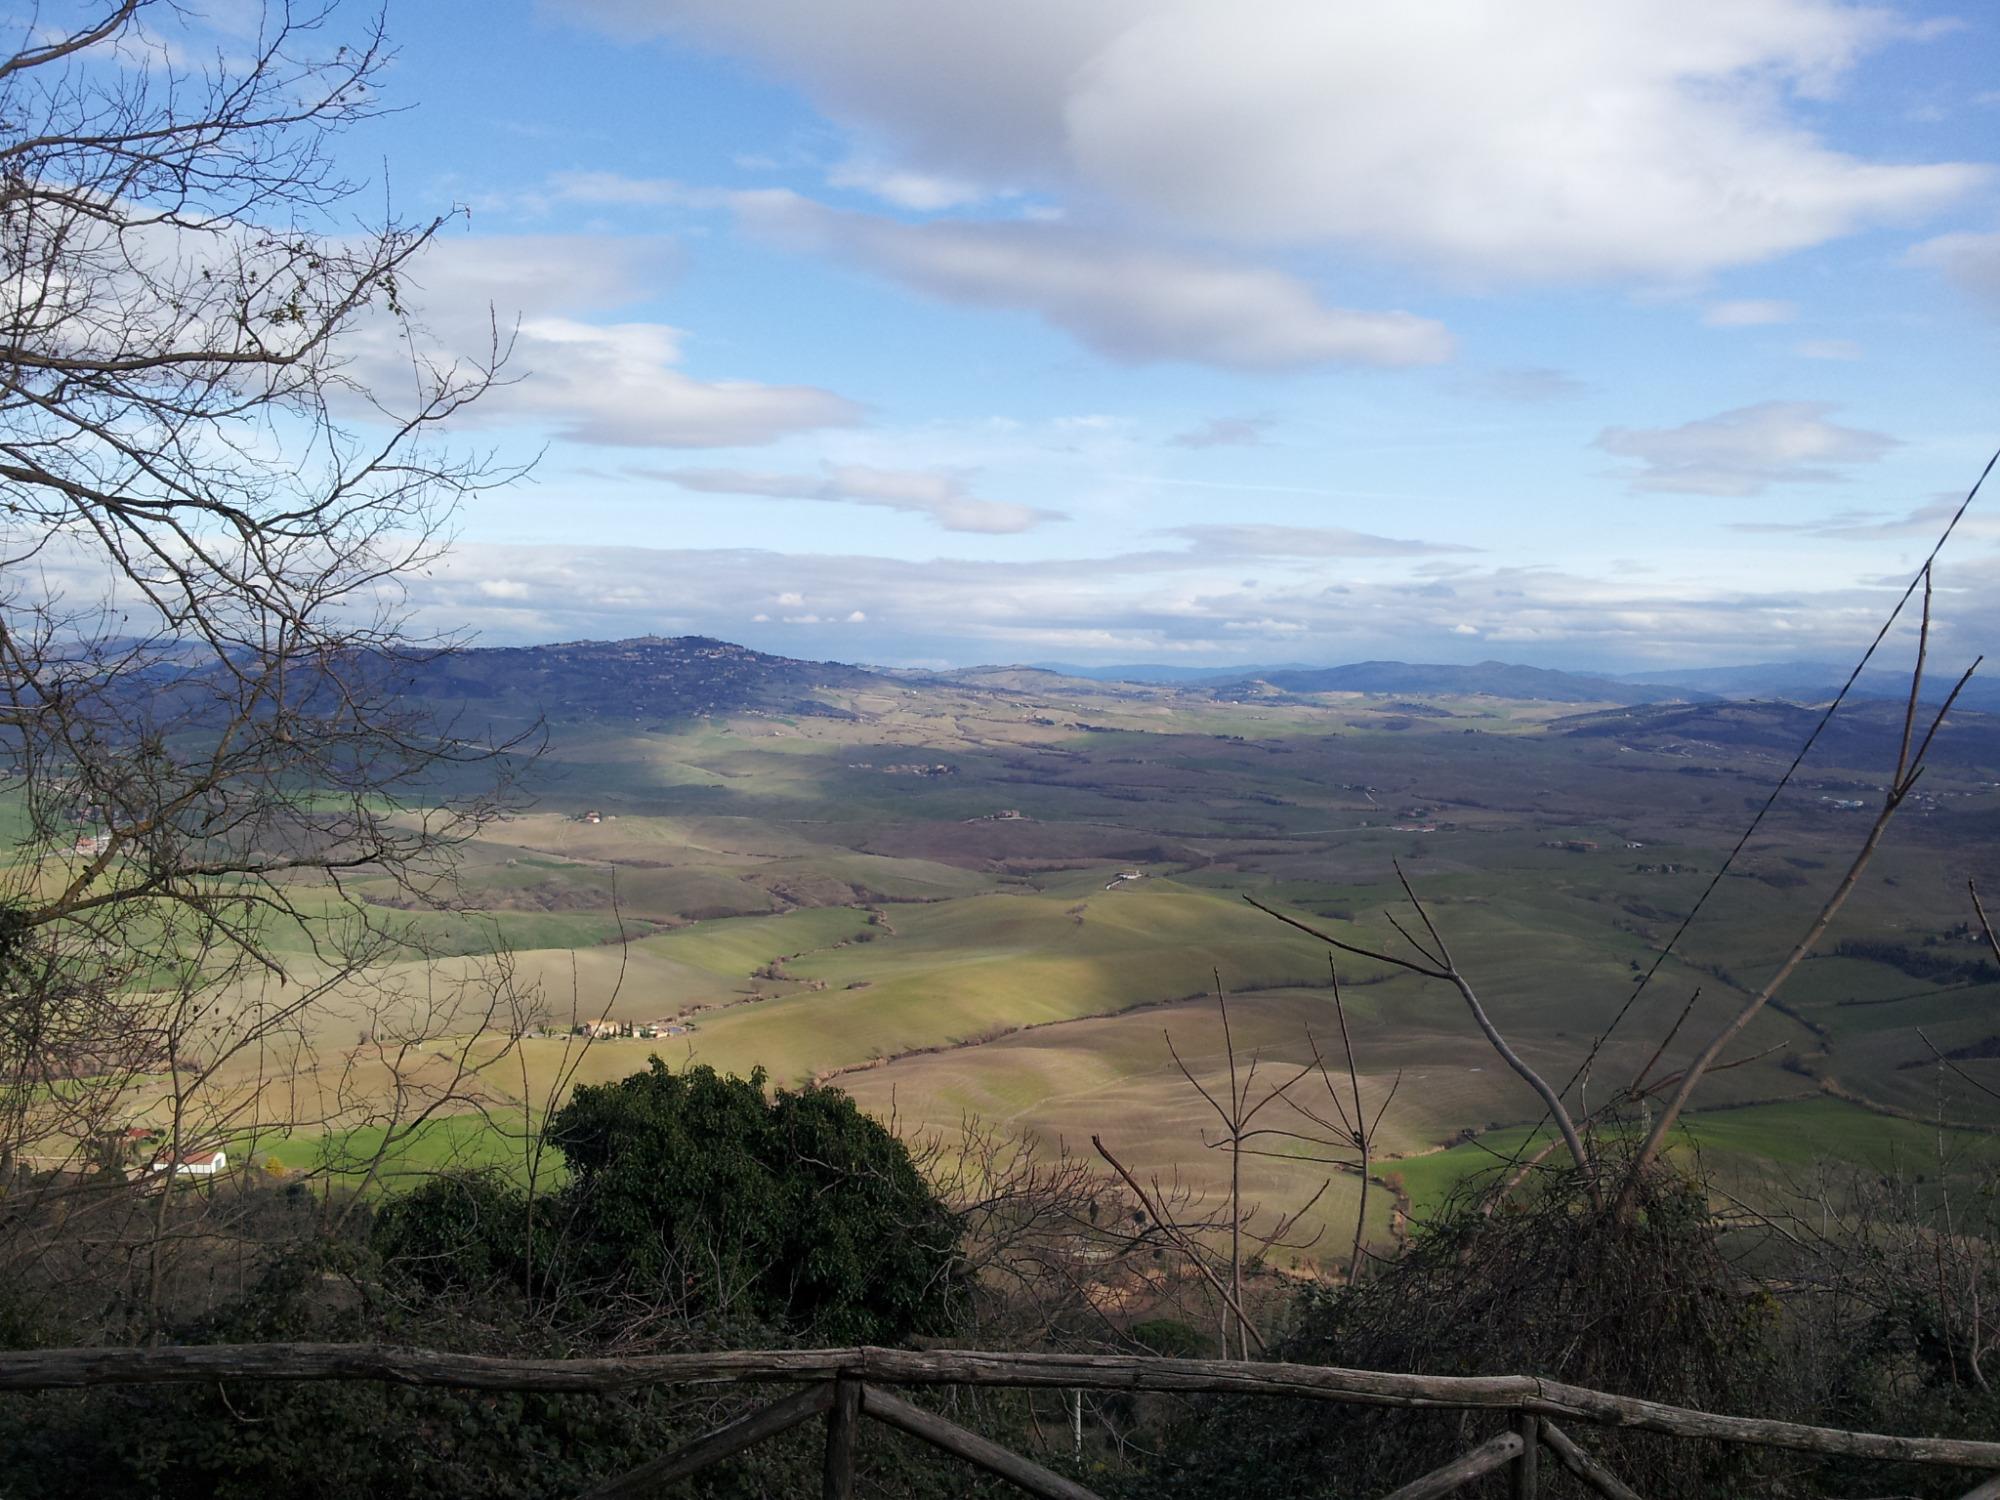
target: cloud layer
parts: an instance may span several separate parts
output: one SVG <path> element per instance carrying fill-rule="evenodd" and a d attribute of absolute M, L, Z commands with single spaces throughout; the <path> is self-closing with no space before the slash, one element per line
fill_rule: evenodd
<path fill-rule="evenodd" d="M 1301 280 L 1277 271 L 1152 249 L 1054 224 L 978 221 L 936 221 L 920 224 L 828 208 L 787 192 L 741 194 L 738 212 L 748 228 L 791 247 L 837 257 L 945 302 L 1031 311 L 1107 357 L 1129 363 L 1181 360 L 1245 370 L 1284 370 L 1331 363 L 1401 366 L 1437 363 L 1451 356 L 1452 342 L 1442 323 L 1407 313 L 1355 311 L 1327 305 Z"/>
<path fill-rule="evenodd" d="M 1217 238 L 1273 243 L 1341 243 L 1483 276 L 1689 277 L 1769 259 L 1879 222 L 1912 219 L 1968 191 L 1984 174 L 1969 164 L 1871 162 L 1832 148 L 1811 134 L 1795 104 L 1827 97 L 1860 54 L 1912 36 L 1889 11 L 1830 0 L 1736 0 L 1691 24 L 1677 0 L 1440 0 L 1413 6 L 1344 6 L 1317 0 L 1249 0 L 1231 7 L 1178 0 L 1023 0 L 1007 5 L 936 4 L 934 0 L 758 0 L 550 0 L 559 9 L 619 35 L 674 37 L 744 57 L 799 87 L 882 160 L 959 185 L 1044 188 L 1095 199 Z"/>
<path fill-rule="evenodd" d="M 1196 426 L 1173 435 L 1168 440 L 1173 446 L 1196 450 L 1228 446 L 1259 446 L 1265 442 L 1265 433 L 1274 424 L 1269 417 L 1232 417 L 1210 417 Z"/>
<path fill-rule="evenodd" d="M 425 319 L 425 341 L 435 359 L 485 361 L 497 345 L 508 353 L 502 380 L 459 419 L 462 425 L 522 426 L 575 442 L 598 446 L 684 448 L 762 445 L 798 433 L 859 423 L 860 405 L 822 387 L 694 377 L 683 369 L 683 330 L 657 322 L 588 319 L 654 297 L 673 269 L 675 247 L 662 239 L 551 235 L 437 239 L 412 269 L 409 279 Z M 353 376 L 361 389 L 390 393 L 410 386 L 412 355 L 387 319 L 362 329 L 351 346 Z"/>
<path fill-rule="evenodd" d="M 886 469 L 868 466 L 828 464 L 820 476 L 749 472 L 740 470 L 697 468 L 643 471 L 645 476 L 662 479 L 683 489 L 701 493 L 743 495 L 798 500 L 850 503 L 923 515 L 948 531 L 1005 535 L 1022 532 L 1047 522 L 1067 519 L 1059 512 L 1017 503 L 982 499 L 968 493 L 968 475 L 958 471 Z"/>
<path fill-rule="evenodd" d="M 1472 552 L 1478 549 L 1463 545 L 1390 538 L 1341 528 L 1248 524 L 1201 524 L 1172 528 L 1167 534 L 1187 540 L 1198 555 L 1210 558 L 1361 558 L 1408 557 Z"/>
<path fill-rule="evenodd" d="M 478 628 L 490 642 L 701 632 L 771 650 L 852 660 L 977 662 L 1047 659 L 1242 661 L 1248 659 L 1350 660 L 1387 653 L 1414 660 L 1505 658 L 1608 665 L 1770 659 L 1784 654 L 1844 653 L 1879 626 L 1884 601 L 1879 588 L 1846 586 L 1817 590 L 1720 588 L 1687 578 L 1602 577 L 1557 569 L 1454 565 L 1448 575 L 1415 587 L 1408 566 L 1385 559 L 1267 571 L 1254 586 L 1212 565 L 1200 550 L 1043 562 L 796 555 L 753 549 L 658 551 L 635 548 L 510 547 L 466 544 L 410 588 L 419 617 Z M 1987 640 L 2000 625 L 2000 564 L 1990 557 L 1952 570 L 1962 590 L 1937 626 L 1940 649 Z"/>
<path fill-rule="evenodd" d="M 1772 484 L 1829 482 L 1841 478 L 1840 468 L 1877 460 L 1896 446 L 1896 439 L 1880 433 L 1840 426 L 1825 420 L 1834 404 L 1814 401 L 1768 401 L 1669 428 L 1607 428 L 1596 444 L 1615 456 L 1637 460 L 1639 466 L 1629 473 L 1633 490 L 1739 496 L 1760 494 Z"/>
<path fill-rule="evenodd" d="M 1963 232 L 1936 237 L 1916 247 L 1910 257 L 1912 263 L 1940 270 L 1947 279 L 1975 297 L 2000 305 L 2000 233 Z"/>

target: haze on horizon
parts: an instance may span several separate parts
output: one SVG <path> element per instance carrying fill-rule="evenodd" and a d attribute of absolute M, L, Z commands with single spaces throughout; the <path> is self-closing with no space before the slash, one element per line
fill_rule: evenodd
<path fill-rule="evenodd" d="M 1664 0 L 1468 0 L 1368 9 L 1274 0 L 1224 7 L 1153 0 L 1028 0 L 1007 7 L 929 0 L 442 0 L 391 6 L 395 109 L 340 148 L 408 216 L 466 208 L 419 268 L 414 295 L 442 351 L 479 353 L 493 313 L 513 330 L 512 383 L 476 406 L 458 437 L 536 470 L 468 506 L 450 556 L 409 588 L 420 621 L 474 629 L 483 645 L 698 632 L 790 656 L 897 664 L 1515 661 L 1590 671 L 1853 658 L 2000 437 L 1989 380 L 2000 331 L 1999 14 L 1974 6 L 1751 0 L 1689 12 Z M 1972 511 L 1940 567 L 1940 648 L 1970 655 L 2000 627 L 2000 496 Z M 407 381 L 407 354 L 384 329 L 352 350 L 362 385 Z"/>

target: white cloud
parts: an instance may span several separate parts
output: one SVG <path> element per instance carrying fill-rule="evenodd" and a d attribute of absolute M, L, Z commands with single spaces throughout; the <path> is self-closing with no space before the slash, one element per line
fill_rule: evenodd
<path fill-rule="evenodd" d="M 921 167 L 997 182 L 1042 175 L 1064 154 L 1064 112 L 1074 72 L 1127 27 L 1158 7 L 1149 0 L 1015 0 L 999 5 L 913 0 L 754 0 L 544 0 L 546 8 L 578 17 L 624 38 L 655 37 L 694 43 L 745 56 L 804 88 L 823 112 L 863 137 L 878 138 Z"/>
<path fill-rule="evenodd" d="M 1452 383 L 1451 389 L 1461 395 L 1523 403 L 1535 403 L 1565 399 L 1580 395 L 1591 389 L 1587 383 L 1563 371 L 1544 367 L 1522 367 L 1518 368 L 1500 368 L 1464 377 Z"/>
<path fill-rule="evenodd" d="M 1259 619 L 1225 620 L 1221 628 L 1226 631 L 1270 636 L 1303 634 L 1308 627 L 1299 621 L 1286 621 L 1267 617 Z"/>
<path fill-rule="evenodd" d="M 1899 516 L 1876 511 L 1850 509 L 1813 520 L 1790 522 L 1733 522 L 1730 529 L 1753 534 L 1795 534 L 1824 539 L 1874 542 L 1931 540 L 1937 538 L 1960 509 L 1964 496 L 1946 493 Z M 1982 516 L 1975 510 L 1962 517 L 1953 534 L 1961 541 L 2000 538 L 2000 517 Z"/>
<path fill-rule="evenodd" d="M 1773 483 L 1824 482 L 1839 478 L 1838 467 L 1877 460 L 1898 442 L 1885 434 L 1840 426 L 1825 420 L 1834 404 L 1814 401 L 1771 401 L 1729 411 L 1671 428 L 1606 428 L 1595 444 L 1618 457 L 1636 459 L 1640 466 L 1630 472 L 1632 489 L 1730 496 L 1758 495 Z"/>
<path fill-rule="evenodd" d="M 576 206 L 621 209 L 714 208 L 723 196 L 717 190 L 691 187 L 674 179 L 634 176 L 606 169 L 558 171 L 536 182 L 515 181 L 505 187 L 471 194 L 468 206 L 481 215 L 489 213 L 533 220 L 574 221 Z"/>
<path fill-rule="evenodd" d="M 1273 423 L 1270 417 L 1210 417 L 1195 427 L 1178 433 L 1167 439 L 1171 445 L 1191 449 L 1204 449 L 1223 446 L 1259 446 L 1265 442 L 1264 434 Z"/>
<path fill-rule="evenodd" d="M 701 202 L 708 197 L 670 179 L 637 178 L 605 170 L 558 172 L 549 180 L 548 195 L 562 201 L 608 206 L 643 207 L 681 206 Z"/>
<path fill-rule="evenodd" d="M 679 248 L 672 239 L 659 236 L 608 237 L 560 235 L 439 235 L 406 277 L 415 294 L 412 299 L 432 322 L 442 318 L 449 328 L 472 319 L 484 325 L 489 307 L 509 323 L 517 310 L 529 315 L 594 312 L 627 305 L 655 291 L 678 273 Z"/>
<path fill-rule="evenodd" d="M 497 341 L 511 346 L 502 381 L 456 419 L 461 425 L 538 427 L 562 439 L 593 445 L 682 448 L 759 445 L 808 430 L 857 424 L 863 413 L 857 404 L 824 388 L 696 377 L 683 371 L 683 331 L 660 322 L 600 321 L 590 316 L 654 297 L 673 266 L 673 245 L 656 239 L 573 236 L 440 237 L 409 272 L 409 299 L 423 311 L 426 342 L 444 358 L 483 358 Z M 357 332 L 349 374 L 363 391 L 394 392 L 411 381 L 410 351 L 393 324 L 380 318 Z"/>
<path fill-rule="evenodd" d="M 747 57 L 796 85 L 875 154 L 923 175 L 1069 191 L 1219 237 L 1271 243 L 1345 243 L 1480 275 L 1686 277 L 1772 258 L 1870 225 L 1919 216 L 1964 193 L 1984 176 L 1975 165 L 1871 163 L 1817 139 L 1792 106 L 1828 96 L 1867 50 L 1928 35 L 1885 8 L 1827 0 L 1734 0 L 1691 23 L 1681 0 L 1438 0 L 1407 6 L 1339 5 L 1320 0 L 1023 0 L 996 6 L 917 0 L 548 0 L 619 35 L 671 37 Z"/>
<path fill-rule="evenodd" d="M 783 499 L 853 503 L 924 515 L 946 530 L 990 534 L 1021 533 L 1045 522 L 1067 519 L 1062 513 L 1017 503 L 980 499 L 967 491 L 968 474 L 959 471 L 888 469 L 856 464 L 827 465 L 820 476 L 762 473 L 730 469 L 680 469 L 639 471 L 643 477 L 657 478 L 699 493 L 749 495 Z"/>
<path fill-rule="evenodd" d="M 1964 291 L 1987 300 L 2000 301 L 2000 233 L 1966 233 L 1944 235 L 1925 241 L 1909 253 L 1911 263 L 1935 269 Z"/>
<path fill-rule="evenodd" d="M 1980 175 L 1971 167 L 1874 165 L 1828 149 L 1782 116 L 1783 90 L 1822 92 L 1861 49 L 1886 35 L 1884 13 L 1818 0 L 1744 0 L 1689 26 L 1684 6 L 1664 0 L 1466 0 L 1399 8 L 1331 6 L 1316 0 L 1267 0 L 1251 7 L 1171 6 L 1129 30 L 1087 67 L 1066 109 L 1071 152 L 1087 175 L 1157 209 L 1215 232 L 1288 240 L 1357 241 L 1489 274 L 1686 276 L 1765 259 L 1845 233 L 1876 219 L 1922 212 L 1969 188 Z"/>
<path fill-rule="evenodd" d="M 1727 328 L 1775 325 L 1792 321 L 1797 313 L 1796 305 L 1788 301 L 1755 299 L 1719 301 L 1705 308 L 1701 321 L 1705 326 Z"/>
<path fill-rule="evenodd" d="M 1390 538 L 1341 528 L 1248 524 L 1204 524 L 1172 528 L 1165 533 L 1190 542 L 1195 553 L 1208 558 L 1402 557 L 1471 552 L 1478 549 L 1462 545 Z"/>
<path fill-rule="evenodd" d="M 1436 363 L 1450 357 L 1452 339 L 1440 322 L 1402 312 L 1362 312 L 1327 306 L 1301 280 L 1276 271 L 1151 249 L 1046 223 L 945 221 L 917 224 L 830 209 L 785 191 L 739 194 L 739 212 L 749 228 L 800 250 L 834 255 L 947 302 L 1030 310 L 1109 358 L 1134 363 L 1180 360 L 1248 370 L 1290 369 L 1339 362 L 1394 366 Z"/>
<path fill-rule="evenodd" d="M 669 366 L 679 357 L 675 330 L 648 324 L 593 325 L 565 319 L 535 319 L 521 324 L 513 361 L 523 379 L 481 406 L 486 419 L 505 413 L 550 419 L 557 435 L 581 443 L 614 446 L 693 448 L 761 445 L 812 429 L 852 425 L 860 420 L 860 407 L 829 391 L 807 386 L 775 386 L 740 380 L 699 380 Z"/>
<path fill-rule="evenodd" d="M 921 212 L 933 212 L 980 202 L 992 195 L 988 189 L 973 181 L 889 166 L 864 158 L 853 158 L 831 168 L 826 179 L 831 186 L 864 192 L 898 207 Z"/>

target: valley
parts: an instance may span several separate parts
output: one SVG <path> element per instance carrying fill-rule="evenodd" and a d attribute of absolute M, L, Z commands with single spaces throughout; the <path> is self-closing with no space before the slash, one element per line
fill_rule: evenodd
<path fill-rule="evenodd" d="M 1499 696 L 1098 683 L 1016 668 L 905 677 L 743 655 L 711 682 L 645 658 L 671 643 L 618 647 L 653 698 L 573 649 L 565 672 L 595 674 L 554 701 L 531 805 L 488 825 L 426 911 L 386 884 L 356 887 L 404 937 L 410 970 L 444 968 L 470 984 L 497 951 L 538 1008 L 531 1034 L 484 1076 L 485 1109 L 521 1129 L 568 1087 L 633 1072 L 650 1053 L 789 1083 L 835 1082 L 907 1134 L 951 1136 L 970 1120 L 1079 1151 L 1099 1132 L 1139 1170 L 1215 1186 L 1214 1122 L 1180 1065 L 1212 1088 L 1228 1073 L 1214 991 L 1225 994 L 1238 1062 L 1274 1079 L 1320 1057 L 1342 1071 L 1326 947 L 1245 904 L 1246 894 L 1378 951 L 1396 946 L 1400 864 L 1504 1032 L 1537 1070 L 1568 1078 L 1713 877 L 1818 715 L 1784 703 L 1583 703 Z M 1797 1163 L 1784 1122 L 1813 1109 L 1815 1148 L 1830 1160 L 1881 1170 L 1882 1144 L 1939 1117 L 1972 1140 L 2000 1119 L 1981 1086 L 2000 1088 L 2000 980 L 1970 939 L 1965 880 L 2000 882 L 2000 733 L 1984 715 L 1962 714 L 1940 736 L 1933 765 L 1840 924 L 1705 1087 L 1686 1133 L 1748 1183 Z M 1774 967 L 1846 865 L 1878 800 L 1901 709 L 1869 699 L 1844 709 L 1590 1068 L 1573 1096 L 1596 1108 L 1639 1074 L 1696 997 L 1652 1076 L 1662 1076 Z M 1377 1176 L 1407 1159 L 1430 1193 L 1539 1121 L 1538 1102 L 1479 1037 L 1454 990 L 1378 963 L 1343 957 L 1337 965 L 1363 1098 L 1381 1113 Z M 526 727 L 548 678 L 516 679 L 476 653 L 439 701 L 491 719 L 496 739 Z M 1301 1203 L 1330 1178 L 1304 1145 L 1279 1141 L 1253 1162 L 1252 1195 L 1272 1206 Z M 480 1161 L 515 1149 L 464 1120 L 438 1137 Z M 1355 1178 L 1334 1172 L 1314 1215 L 1327 1225 L 1351 1219 Z M 294 1133 L 271 1153 L 293 1167 L 347 1144 Z M 658 687 L 679 672 L 699 700 L 692 712 Z M 1964 1056 L 1942 1076 L 1918 1028 L 1937 1048 Z M 580 1038 L 596 1020 L 641 1033 Z"/>

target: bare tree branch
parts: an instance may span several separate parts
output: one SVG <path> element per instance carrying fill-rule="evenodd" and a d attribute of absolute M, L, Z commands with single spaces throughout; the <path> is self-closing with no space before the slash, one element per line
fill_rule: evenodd
<path fill-rule="evenodd" d="M 1458 991 L 1482 1033 L 1505 1063 L 1540 1096 L 1578 1164 L 1588 1169 L 1592 1161 L 1586 1145 L 1560 1095 L 1509 1044 L 1491 1020 L 1472 985 L 1454 963 L 1441 935 L 1398 865 L 1395 873 L 1415 908 L 1435 949 L 1434 955 L 1412 939 L 1410 944 L 1426 957 L 1425 964 L 1385 954 L 1342 941 L 1310 925 L 1267 906 L 1246 893 L 1243 899 L 1255 908 L 1326 943 L 1337 950 L 1377 960 L 1414 973 L 1451 984 Z"/>
<path fill-rule="evenodd" d="M 1652 1165 L 1702 1077 L 1713 1069 L 1721 1053 L 1762 1010 L 1813 949 L 1857 887 L 1895 816 L 1923 773 L 1926 756 L 1939 727 L 1980 663 L 1976 660 L 1957 681 L 1914 751 L 1911 746 L 1931 628 L 1931 567 L 1927 563 L 1922 576 L 1922 610 L 1915 663 L 1896 764 L 1881 807 L 1853 861 L 1800 938 L 1764 985 L 1722 1026 L 1680 1074 L 1678 1084 L 1633 1159 L 1618 1199 L 1621 1210 L 1631 1204 L 1641 1175 Z"/>

